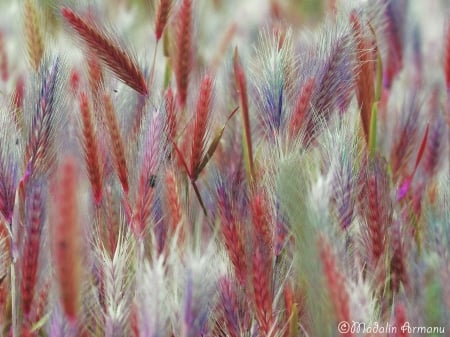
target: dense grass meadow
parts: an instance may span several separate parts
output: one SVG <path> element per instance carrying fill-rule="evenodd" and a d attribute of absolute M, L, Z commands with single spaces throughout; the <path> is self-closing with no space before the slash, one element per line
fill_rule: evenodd
<path fill-rule="evenodd" d="M 63 0 L 0 0 L 0 337 L 297 337 L 450 337 L 450 2 L 446 0 Z"/>

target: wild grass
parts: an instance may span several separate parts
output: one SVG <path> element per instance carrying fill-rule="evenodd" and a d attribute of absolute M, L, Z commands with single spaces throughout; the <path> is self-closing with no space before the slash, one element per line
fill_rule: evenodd
<path fill-rule="evenodd" d="M 0 4 L 0 336 L 211 337 L 448 336 L 450 332 L 450 155 L 450 38 L 448 2 L 429 1 L 432 20 L 420 16 L 426 3 L 388 0 L 367 1 L 215 0 L 100 1 L 81 4 L 29 0 Z M 15 27 L 16 14 L 23 18 Z"/>

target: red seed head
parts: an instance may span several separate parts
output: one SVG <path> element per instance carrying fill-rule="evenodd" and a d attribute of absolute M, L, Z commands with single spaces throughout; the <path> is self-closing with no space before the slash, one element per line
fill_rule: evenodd
<path fill-rule="evenodd" d="M 179 198 L 179 192 L 175 174 L 173 169 L 167 169 L 165 175 L 165 183 L 167 191 L 167 203 L 169 210 L 170 214 L 169 219 L 170 217 L 170 222 L 171 230 L 174 234 L 177 229 L 177 225 L 178 227 L 181 223 L 182 215 L 182 211 Z"/>
<path fill-rule="evenodd" d="M 445 38 L 445 53 L 444 60 L 445 58 L 444 65 L 444 72 L 447 90 L 449 93 L 450 91 L 450 23 L 449 21 Z"/>
<path fill-rule="evenodd" d="M 262 242 L 255 242 L 253 261 L 253 270 L 252 279 L 255 303 L 255 311 L 258 322 L 262 331 L 262 336 L 268 336 L 274 322 L 273 311 L 272 304 L 273 306 L 273 295 L 272 282 L 273 272 L 271 259 L 269 258 L 270 250 L 267 250 Z"/>
<path fill-rule="evenodd" d="M 106 122 L 111 142 L 111 149 L 116 170 L 123 189 L 126 194 L 129 190 L 128 175 L 128 170 L 125 152 L 125 145 L 123 140 L 121 134 L 116 114 L 113 103 L 110 96 L 105 92 L 103 95 L 103 100 L 105 115 Z"/>
<path fill-rule="evenodd" d="M 200 89 L 195 116 L 193 134 L 191 149 L 191 171 L 194 181 L 197 177 L 197 170 L 205 150 L 205 140 L 210 112 L 210 108 L 212 97 L 212 93 L 213 83 L 212 78 L 208 75 L 206 75 L 203 80 Z"/>
<path fill-rule="evenodd" d="M 102 62 L 107 67 L 124 83 L 143 95 L 147 95 L 148 91 L 145 79 L 137 63 L 130 53 L 117 43 L 115 39 L 102 29 L 82 17 L 67 7 L 63 7 L 61 10 L 62 15 L 71 27 L 79 36 L 83 41 L 87 47 L 89 52 L 98 57 Z"/>
<path fill-rule="evenodd" d="M 76 320 L 79 311 L 81 283 L 81 252 L 80 207 L 78 199 L 78 189 L 79 185 L 78 176 L 78 169 L 74 157 L 66 157 L 58 168 L 56 181 L 53 192 L 53 209 L 54 213 L 51 218 L 52 250 L 55 266 L 56 275 L 59 287 L 60 300 L 65 314 L 70 320 Z"/>
<path fill-rule="evenodd" d="M 103 176 L 102 167 L 100 163 L 100 159 L 97 139 L 95 134 L 94 121 L 89 103 L 88 96 L 83 91 L 80 95 L 80 111 L 82 119 L 83 146 L 85 163 L 92 189 L 93 197 L 97 206 L 101 203 L 102 194 Z"/>
<path fill-rule="evenodd" d="M 306 116 L 309 109 L 309 105 L 311 100 L 311 96 L 314 88 L 315 82 L 314 78 L 309 78 L 302 87 L 297 100 L 291 119 L 290 128 L 290 132 L 292 136 L 297 135 L 303 125 Z"/>
<path fill-rule="evenodd" d="M 77 94 L 77 93 L 79 89 L 80 81 L 80 77 L 79 72 L 75 69 L 73 69 L 70 76 L 70 88 L 73 94 Z"/>
<path fill-rule="evenodd" d="M 396 336 L 399 337 L 409 337 L 409 330 L 404 328 L 408 325 L 405 324 L 408 323 L 405 306 L 400 302 L 398 302 L 395 306 L 395 313 L 394 311 L 395 319 L 395 325 L 397 329 L 397 333 Z"/>
<path fill-rule="evenodd" d="M 157 12 L 156 20 L 155 25 L 155 33 L 157 41 L 159 41 L 161 37 L 167 22 L 172 5 L 172 0 L 160 0 Z"/>
<path fill-rule="evenodd" d="M 182 108 L 185 106 L 187 98 L 189 79 L 189 75 L 193 64 L 192 35 L 192 0 L 182 0 L 181 8 L 178 14 L 178 27 L 176 39 L 176 48 L 177 48 L 175 64 L 175 73 L 179 102 Z"/>
<path fill-rule="evenodd" d="M 171 88 L 169 88 L 166 92 L 165 97 L 166 121 L 167 125 L 166 127 L 168 140 L 171 142 L 174 142 L 176 137 L 177 129 L 176 103 L 176 102 Z"/>
<path fill-rule="evenodd" d="M 38 269 L 41 233 L 44 219 L 43 216 L 43 200 L 40 186 L 34 186 L 27 192 L 26 219 L 25 225 L 26 229 L 25 243 L 23 248 L 22 269 L 21 292 L 22 290 L 22 308 L 25 314 L 29 315 L 33 299 L 38 275 Z"/>
<path fill-rule="evenodd" d="M 342 322 L 342 321 L 351 322 L 350 311 L 350 302 L 349 295 L 346 289 L 346 282 L 345 275 L 341 272 L 339 267 L 338 267 L 335 255 L 329 242 L 325 236 L 321 235 L 318 242 L 320 251 L 320 257 L 322 264 L 324 274 L 330 296 L 331 303 L 333 304 L 337 321 Z M 354 336 L 350 331 L 343 333 L 339 336 L 347 337 Z"/>

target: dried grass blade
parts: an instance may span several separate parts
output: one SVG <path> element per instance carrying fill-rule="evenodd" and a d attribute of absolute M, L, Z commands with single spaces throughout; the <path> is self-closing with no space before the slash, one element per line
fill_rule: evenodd
<path fill-rule="evenodd" d="M 365 35 L 359 18 L 355 11 L 350 14 L 350 20 L 352 24 L 353 34 L 356 40 L 358 71 L 356 75 L 356 90 L 357 98 L 360 109 L 360 113 L 364 134 L 366 138 L 366 142 L 369 142 L 370 119 L 372 106 L 375 99 L 375 87 L 374 83 L 375 79 L 375 60 L 373 59 L 374 51 L 369 39 Z"/>
<path fill-rule="evenodd" d="M 411 174 L 406 177 L 400 185 L 398 193 L 397 200 L 400 200 L 404 198 L 407 194 L 411 186 L 412 181 L 425 151 L 425 149 L 428 137 L 429 129 L 429 124 L 427 124 L 427 127 L 419 149 L 414 168 Z"/>
<path fill-rule="evenodd" d="M 207 211 L 204 203 L 195 181 L 191 180 L 191 183 L 194 189 L 194 191 L 202 209 L 205 216 L 208 216 Z"/>
<path fill-rule="evenodd" d="M 242 111 L 243 121 L 244 125 L 244 129 L 245 143 L 250 176 L 249 182 L 254 178 L 255 174 L 253 159 L 253 155 L 252 142 L 250 120 L 247 89 L 246 79 L 245 75 L 244 70 L 240 62 L 238 52 L 236 47 L 234 57 L 234 73 L 239 94 Z"/>
<path fill-rule="evenodd" d="M 216 133 L 212 141 L 203 157 L 199 164 L 194 173 L 194 177 L 198 177 L 199 175 L 212 157 L 218 146 L 222 137 L 224 131 L 228 122 L 239 108 L 237 106 L 232 112 L 225 123 Z"/>

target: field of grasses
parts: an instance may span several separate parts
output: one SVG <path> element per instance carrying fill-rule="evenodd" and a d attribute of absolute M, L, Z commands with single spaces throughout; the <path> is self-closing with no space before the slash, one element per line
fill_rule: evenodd
<path fill-rule="evenodd" d="M 0 336 L 139 337 L 395 337 L 450 336 L 450 4 L 449 0 L 100 0 L 96 1 L 22 0 L 0 2 Z"/>

